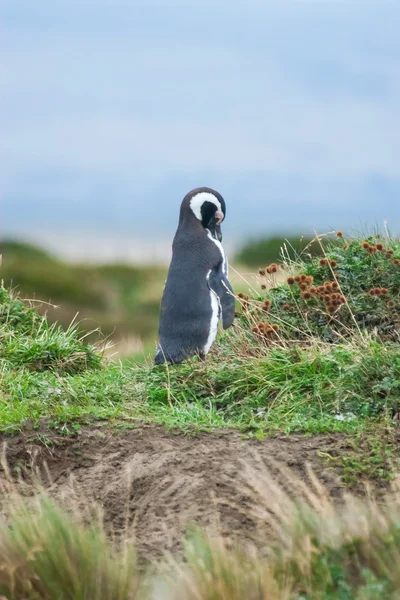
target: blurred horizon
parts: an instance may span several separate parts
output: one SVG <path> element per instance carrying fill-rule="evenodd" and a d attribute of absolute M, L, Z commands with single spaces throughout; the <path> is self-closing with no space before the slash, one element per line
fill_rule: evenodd
<path fill-rule="evenodd" d="M 29 0 L 0 3 L 4 57 L 0 104 L 2 121 L 0 187 L 1 207 L 0 238 L 25 239 L 74 260 L 167 261 L 182 199 L 189 190 L 202 184 L 216 188 L 228 203 L 223 242 L 231 252 L 250 239 L 281 235 L 381 227 L 385 218 L 393 232 L 400 232 L 400 119 L 400 38 L 396 29 L 400 18 L 400 4 L 385 2 L 281 2 L 193 3 L 189 9 L 179 0 L 164 3 L 121 0 L 76 0 L 34 3 Z"/>
<path fill-rule="evenodd" d="M 72 264 L 102 265 L 113 264 L 168 266 L 172 256 L 172 244 L 175 229 L 171 234 L 170 240 L 166 235 L 161 239 L 144 240 L 137 237 L 105 234 L 101 235 L 93 234 L 89 235 L 83 232 L 71 234 L 67 232 L 56 233 L 43 231 L 31 232 L 24 232 L 17 234 L 6 234 L 0 237 L 0 245 L 4 243 L 14 245 L 22 244 L 47 252 L 56 259 Z M 271 231 L 265 234 L 249 235 L 235 240 L 227 238 L 223 230 L 223 245 L 230 262 L 235 261 L 237 255 L 241 250 L 259 242 L 266 242 L 279 239 L 283 242 L 288 239 L 293 241 L 312 240 L 316 235 L 323 236 L 327 234 L 331 237 L 338 230 L 334 229 L 315 231 L 298 231 L 289 229 L 285 231 Z M 358 226 L 345 232 L 347 238 L 367 236 L 375 233 L 380 233 L 384 236 L 399 237 L 399 232 L 392 229 L 389 223 L 382 222 L 373 224 L 362 223 Z"/>

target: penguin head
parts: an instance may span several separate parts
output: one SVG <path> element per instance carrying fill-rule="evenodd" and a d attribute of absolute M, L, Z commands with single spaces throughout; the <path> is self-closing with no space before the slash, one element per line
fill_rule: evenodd
<path fill-rule="evenodd" d="M 201 223 L 204 228 L 209 230 L 212 236 L 217 240 L 222 241 L 221 223 L 225 219 L 226 213 L 226 207 L 225 202 L 221 194 L 210 188 L 205 187 L 201 187 L 193 190 L 186 195 L 181 206 L 181 221 L 188 215 L 193 216 Z"/>

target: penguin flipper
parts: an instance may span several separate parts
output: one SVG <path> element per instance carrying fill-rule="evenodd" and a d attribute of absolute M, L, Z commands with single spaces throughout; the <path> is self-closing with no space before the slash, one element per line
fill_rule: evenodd
<path fill-rule="evenodd" d="M 222 269 L 222 264 L 219 268 L 212 270 L 209 277 L 209 283 L 210 289 L 216 293 L 219 298 L 222 311 L 222 318 L 223 328 L 226 329 L 232 325 L 235 315 L 235 300 L 232 288 Z"/>

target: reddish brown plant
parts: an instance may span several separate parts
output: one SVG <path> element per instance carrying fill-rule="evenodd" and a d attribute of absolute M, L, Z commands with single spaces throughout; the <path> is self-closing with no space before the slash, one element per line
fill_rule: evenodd
<path fill-rule="evenodd" d="M 312 297 L 309 291 L 303 291 L 301 294 L 301 298 L 306 299 L 304 300 L 308 300 Z"/>
<path fill-rule="evenodd" d="M 262 305 L 262 311 L 264 312 L 268 312 L 270 310 L 272 302 L 268 299 L 265 299 Z"/>

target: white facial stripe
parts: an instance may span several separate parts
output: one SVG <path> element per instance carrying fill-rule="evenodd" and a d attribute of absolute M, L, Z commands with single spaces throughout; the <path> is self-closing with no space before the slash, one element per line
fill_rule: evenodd
<path fill-rule="evenodd" d="M 197 219 L 202 220 L 201 209 L 202 205 L 207 201 L 212 203 L 216 206 L 216 210 L 222 214 L 223 214 L 221 205 L 220 201 L 216 197 L 216 196 L 209 192 L 200 192 L 193 197 L 190 202 L 190 207 L 195 215 Z"/>

